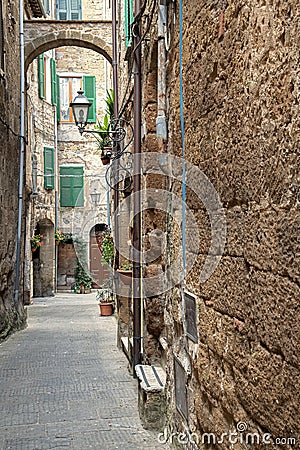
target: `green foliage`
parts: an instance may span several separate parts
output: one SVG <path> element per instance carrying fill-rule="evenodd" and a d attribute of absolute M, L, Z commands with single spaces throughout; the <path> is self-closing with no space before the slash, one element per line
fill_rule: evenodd
<path fill-rule="evenodd" d="M 97 124 L 94 128 L 95 131 L 101 131 L 101 133 L 96 135 L 95 136 L 98 142 L 98 146 L 100 150 L 107 146 L 111 146 L 111 139 L 109 134 L 110 124 L 111 121 L 114 117 L 114 90 L 109 90 L 111 91 L 107 91 L 106 104 L 105 114 L 102 123 L 99 119 Z"/>
<path fill-rule="evenodd" d="M 39 234 L 35 234 L 31 239 L 31 248 L 35 250 L 35 249 L 39 248 L 42 244 L 43 235 Z"/>
<path fill-rule="evenodd" d="M 107 289 L 99 289 L 98 291 L 97 289 L 96 300 L 97 300 L 101 303 L 108 303 L 113 301 L 113 297 L 111 291 Z"/>
<path fill-rule="evenodd" d="M 109 120 L 115 119 L 114 118 L 114 92 L 111 88 L 111 90 L 107 90 L 106 104 L 106 108 L 105 111 L 109 118 Z"/>
<path fill-rule="evenodd" d="M 128 260 L 123 260 L 125 261 L 121 264 L 120 269 L 128 271 L 132 270 L 133 266 L 132 262 L 131 262 Z"/>
<path fill-rule="evenodd" d="M 88 275 L 83 267 L 79 261 L 78 260 L 77 265 L 75 271 L 75 284 L 78 288 L 78 286 L 82 286 L 87 289 L 91 289 L 92 283 L 92 278 Z"/>
<path fill-rule="evenodd" d="M 103 239 L 102 242 L 102 256 L 105 263 L 105 264 L 110 265 L 112 265 L 114 258 L 114 246 L 113 239 L 112 235 L 107 234 Z"/>

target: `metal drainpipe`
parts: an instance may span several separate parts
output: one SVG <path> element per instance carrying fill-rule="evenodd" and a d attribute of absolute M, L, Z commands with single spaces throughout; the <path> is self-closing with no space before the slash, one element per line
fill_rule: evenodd
<path fill-rule="evenodd" d="M 135 366 L 141 362 L 141 294 L 142 290 L 141 269 L 141 214 L 140 210 L 141 198 L 141 45 L 140 41 L 141 35 L 141 21 L 134 25 L 133 42 L 133 46 L 136 50 L 134 54 L 134 147 L 133 170 L 134 174 L 133 179 L 134 205 L 133 206 L 134 219 L 133 236 L 133 325 L 133 373 L 136 378 Z M 135 0 L 135 17 L 137 17 L 141 9 L 141 0 Z"/>
<path fill-rule="evenodd" d="M 59 215 L 58 202 L 58 149 L 57 123 L 57 110 L 55 106 L 54 109 L 54 143 L 55 165 L 54 181 L 55 189 L 55 230 L 59 229 L 58 228 L 58 219 Z M 55 292 L 57 292 L 58 284 L 58 251 L 59 247 L 55 244 Z"/>
<path fill-rule="evenodd" d="M 117 51 L 117 11 L 116 0 L 112 0 L 112 36 L 113 58 L 112 62 L 113 76 L 114 103 L 114 117 L 117 118 L 119 113 L 118 96 L 118 75 L 117 70 L 118 66 Z M 115 216 L 115 222 L 114 224 L 115 228 L 114 233 L 115 247 L 116 249 L 114 266 L 116 270 L 119 266 L 119 254 L 118 250 L 119 246 L 119 241 L 118 218 L 116 213 Z M 114 213 L 117 209 L 119 204 L 119 193 L 116 189 L 114 192 Z"/>
<path fill-rule="evenodd" d="M 157 83 L 157 107 L 156 130 L 156 137 L 167 141 L 166 105 L 166 58 L 165 37 L 166 33 L 167 11 L 167 7 L 165 3 L 159 2 L 158 7 L 158 65 L 157 74 L 158 78 Z"/>
<path fill-rule="evenodd" d="M 16 264 L 15 275 L 14 298 L 15 305 L 19 304 L 19 281 L 21 258 L 21 234 L 22 230 L 23 198 L 24 160 L 25 162 L 25 68 L 24 45 L 24 11 L 23 0 L 19 0 L 20 29 L 20 152 L 19 175 L 18 209 L 17 235 L 16 250 Z"/>

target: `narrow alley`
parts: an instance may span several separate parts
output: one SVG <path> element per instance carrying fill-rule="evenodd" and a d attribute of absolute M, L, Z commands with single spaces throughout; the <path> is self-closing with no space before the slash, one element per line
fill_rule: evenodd
<path fill-rule="evenodd" d="M 137 383 L 128 372 L 126 358 L 116 347 L 116 323 L 114 317 L 99 317 L 98 308 L 94 293 L 87 295 L 62 294 L 53 298 L 34 299 L 34 304 L 28 308 L 28 328 L 15 334 L 8 340 L 0 344 L 1 350 L 0 384 L 1 388 L 0 437 L 0 450 L 33 450 L 69 448 L 79 450 L 91 449 L 106 450 L 122 448 L 127 450 L 134 449 L 149 449 L 166 448 L 157 442 L 156 435 L 144 430 L 139 421 L 137 405 Z"/>

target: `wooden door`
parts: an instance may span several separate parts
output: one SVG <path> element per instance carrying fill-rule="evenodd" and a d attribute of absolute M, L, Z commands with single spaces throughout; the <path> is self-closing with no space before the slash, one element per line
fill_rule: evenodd
<path fill-rule="evenodd" d="M 104 283 L 108 285 L 109 281 L 109 271 L 106 265 L 102 263 L 102 256 L 97 242 L 95 233 L 92 232 L 90 235 L 90 272 L 93 279 L 93 287 L 101 287 Z"/>

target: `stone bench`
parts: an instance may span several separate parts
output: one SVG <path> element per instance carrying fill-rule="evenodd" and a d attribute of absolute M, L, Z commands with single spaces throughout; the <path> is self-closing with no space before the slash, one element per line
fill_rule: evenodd
<path fill-rule="evenodd" d="M 161 367 L 148 365 L 142 365 L 140 364 L 135 366 L 136 374 L 139 380 L 139 394 L 138 399 L 140 418 L 144 427 L 147 429 L 156 430 L 163 430 L 165 423 L 165 411 L 166 407 L 165 396 L 165 391 L 166 375 L 164 371 Z"/>

